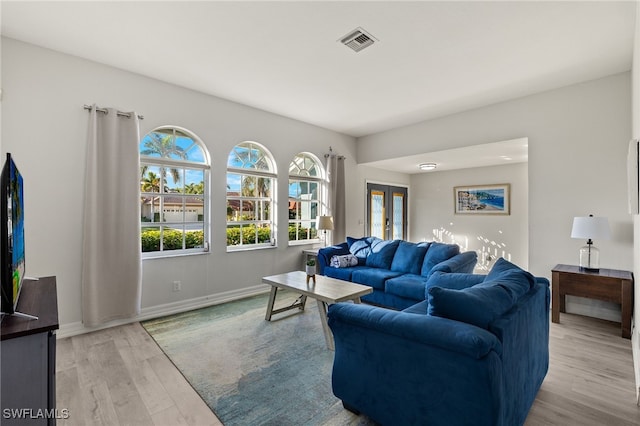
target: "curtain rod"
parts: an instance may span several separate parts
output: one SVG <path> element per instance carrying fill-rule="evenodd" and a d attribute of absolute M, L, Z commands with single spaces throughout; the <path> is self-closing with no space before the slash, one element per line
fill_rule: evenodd
<path fill-rule="evenodd" d="M 339 155 L 338 154 L 334 154 L 333 151 L 332 146 L 330 146 L 329 149 L 329 153 L 326 153 L 324 156 L 325 159 L 329 158 L 330 156 L 335 155 L 338 159 L 343 160 L 347 157 Z"/>
<path fill-rule="evenodd" d="M 131 114 L 119 111 L 118 110 L 117 115 L 123 117 L 131 118 Z M 104 108 L 96 107 L 96 111 L 107 114 L 108 110 Z M 91 111 L 93 108 L 93 106 L 84 104 L 84 109 Z M 141 120 L 145 119 L 143 115 L 137 115 L 137 117 Z"/>
<path fill-rule="evenodd" d="M 333 154 L 324 154 L 324 158 L 327 158 L 333 155 L 334 156 L 335 156 L 339 159 L 346 159 L 346 157 L 341 155 Z"/>

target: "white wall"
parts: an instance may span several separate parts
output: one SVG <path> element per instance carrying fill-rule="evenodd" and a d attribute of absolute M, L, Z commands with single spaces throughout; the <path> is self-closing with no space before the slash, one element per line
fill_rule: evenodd
<path fill-rule="evenodd" d="M 492 256 L 502 256 L 526 269 L 528 265 L 528 185 L 527 162 L 507 165 L 415 174 L 411 175 L 412 203 L 411 209 L 412 223 L 411 240 L 416 241 L 440 239 L 445 242 L 458 243 L 464 251 L 490 252 Z M 511 190 L 510 215 L 454 215 L 454 204 L 453 187 L 458 186 L 509 183 Z M 494 261 L 484 263 L 481 255 L 476 268 L 476 273 L 486 273 Z"/>
<path fill-rule="evenodd" d="M 156 311 L 194 299 L 200 300 L 230 294 L 260 285 L 260 278 L 265 275 L 300 268 L 302 264 L 302 246 L 287 248 L 287 183 L 288 163 L 298 151 L 309 151 L 322 158 L 331 145 L 336 153 L 346 156 L 347 194 L 355 193 L 358 180 L 355 164 L 355 139 L 328 130 L 127 72 L 10 39 L 4 39 L 2 47 L 3 108 L 2 149 L 13 153 L 25 178 L 27 274 L 31 276 L 57 275 L 61 329 L 76 326 L 81 319 L 80 291 L 82 222 L 85 151 L 88 114 L 82 105 L 93 103 L 126 111 L 134 110 L 146 118 L 140 123 L 142 135 L 159 125 L 178 125 L 193 131 L 206 143 L 212 157 L 212 254 L 143 261 L 143 312 Z M 273 154 L 277 162 L 279 203 L 277 240 L 279 248 L 227 253 L 225 232 L 226 210 L 225 205 L 226 159 L 233 145 L 246 140 L 253 140 L 264 144 Z M 346 208 L 348 213 L 360 207 L 348 196 Z M 173 280 L 182 280 L 182 292 L 172 292 Z M 361 231 L 352 223 L 348 223 L 347 234 L 356 234 Z"/>
<path fill-rule="evenodd" d="M 552 269 L 557 263 L 577 264 L 578 248 L 585 242 L 570 238 L 572 217 L 589 214 L 609 217 L 613 236 L 612 241 L 595 241 L 601 251 L 601 267 L 631 270 L 633 266 L 633 240 L 632 221 L 627 212 L 626 163 L 627 146 L 631 135 L 631 73 L 624 73 L 601 79 L 554 90 L 360 138 L 357 147 L 359 163 L 523 137 L 529 140 L 528 180 L 529 184 L 529 270 L 536 275 L 550 278 Z"/>
<path fill-rule="evenodd" d="M 632 344 L 636 381 L 636 394 L 639 405 L 640 403 L 640 333 L 637 326 L 640 313 L 640 215 L 633 215 L 634 229 L 634 262 L 633 266 L 635 286 L 634 287 L 634 307 L 632 331 Z M 640 7 L 636 7 L 636 14 L 634 48 L 632 74 L 632 138 L 640 139 Z"/>

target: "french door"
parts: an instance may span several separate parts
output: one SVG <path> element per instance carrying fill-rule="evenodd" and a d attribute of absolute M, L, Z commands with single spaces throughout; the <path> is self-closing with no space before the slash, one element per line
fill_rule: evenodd
<path fill-rule="evenodd" d="M 367 219 L 368 235 L 377 237 L 383 239 L 407 239 L 407 201 L 408 191 L 406 187 L 399 187 L 379 184 L 367 183 Z"/>

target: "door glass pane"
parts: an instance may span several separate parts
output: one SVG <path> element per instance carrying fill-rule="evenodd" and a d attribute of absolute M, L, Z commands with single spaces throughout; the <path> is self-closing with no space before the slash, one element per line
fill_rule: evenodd
<path fill-rule="evenodd" d="M 404 225 L 403 221 L 404 215 L 403 206 L 404 208 L 403 198 L 403 194 L 395 193 L 393 195 L 393 214 L 392 220 L 393 226 L 392 239 L 403 239 L 404 237 L 403 233 Z"/>
<path fill-rule="evenodd" d="M 385 239 L 384 227 L 385 219 L 384 196 L 384 192 L 376 191 L 371 191 L 371 197 L 370 201 L 371 211 L 371 216 L 370 225 L 371 223 L 370 235 L 378 238 Z"/>

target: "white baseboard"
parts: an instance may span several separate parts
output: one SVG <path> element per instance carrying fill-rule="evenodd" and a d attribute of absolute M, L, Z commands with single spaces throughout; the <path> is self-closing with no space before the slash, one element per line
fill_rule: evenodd
<path fill-rule="evenodd" d="M 270 287 L 265 285 L 259 285 L 238 290 L 234 290 L 221 293 L 155 306 L 142 308 L 139 316 L 132 318 L 112 321 L 103 325 L 94 327 L 86 327 L 80 322 L 61 324 L 56 334 L 57 339 L 65 338 L 130 323 L 137 322 L 188 311 L 219 304 L 252 296 L 265 293 L 269 291 Z"/>

